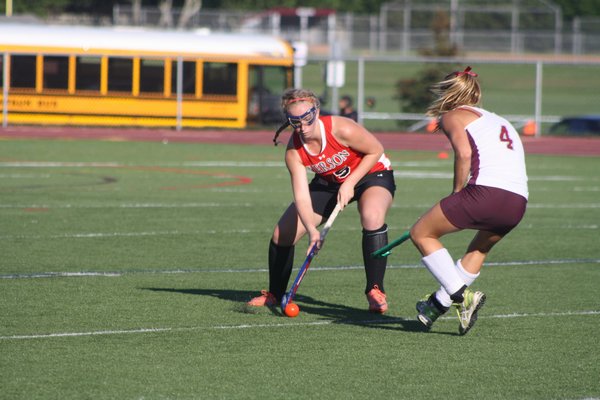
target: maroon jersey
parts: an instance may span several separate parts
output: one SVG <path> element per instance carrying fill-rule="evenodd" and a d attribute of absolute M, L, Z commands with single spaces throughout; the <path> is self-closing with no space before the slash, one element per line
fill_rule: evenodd
<path fill-rule="evenodd" d="M 317 154 L 311 154 L 306 147 L 298 134 L 293 134 L 293 140 L 294 148 L 298 153 L 304 166 L 308 167 L 316 174 L 328 181 L 342 183 L 362 161 L 364 154 L 356 151 L 338 142 L 332 133 L 332 125 L 331 116 L 321 116 L 318 121 L 321 125 L 322 144 L 321 151 Z M 390 161 L 384 153 L 368 173 L 370 173 L 392 169 Z"/>

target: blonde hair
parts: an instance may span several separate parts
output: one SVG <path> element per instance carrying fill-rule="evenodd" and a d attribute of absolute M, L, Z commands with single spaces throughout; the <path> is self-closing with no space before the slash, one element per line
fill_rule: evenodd
<path fill-rule="evenodd" d="M 282 96 L 281 101 L 282 99 L 281 105 L 284 112 L 287 112 L 288 107 L 293 103 L 302 102 L 307 102 L 312 104 L 315 108 L 320 108 L 320 102 L 318 98 L 315 93 L 307 89 L 293 89 L 293 88 L 285 91 Z"/>
<path fill-rule="evenodd" d="M 446 76 L 444 80 L 432 85 L 431 91 L 436 98 L 427 109 L 426 115 L 433 117 L 438 117 L 461 106 L 474 106 L 478 105 L 481 99 L 481 90 L 476 73 L 471 72 L 471 67 L 467 67 L 464 71 L 456 71 Z"/>

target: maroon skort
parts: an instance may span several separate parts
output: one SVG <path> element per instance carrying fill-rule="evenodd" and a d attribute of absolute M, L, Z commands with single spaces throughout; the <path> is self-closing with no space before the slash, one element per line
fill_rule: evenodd
<path fill-rule="evenodd" d="M 440 205 L 445 216 L 453 225 L 461 229 L 471 229 L 489 231 L 501 235 L 505 235 L 518 225 L 524 215 L 527 203 L 527 199 L 520 195 L 503 189 L 479 185 L 467 185 L 464 189 L 441 200 Z"/>

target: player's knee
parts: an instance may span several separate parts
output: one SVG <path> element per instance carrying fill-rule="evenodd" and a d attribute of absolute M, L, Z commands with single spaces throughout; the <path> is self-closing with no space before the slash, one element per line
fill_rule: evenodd
<path fill-rule="evenodd" d="M 376 230 L 382 227 L 385 223 L 386 211 L 370 210 L 368 211 L 363 211 L 361 214 L 361 222 L 363 229 L 370 231 Z"/>
<path fill-rule="evenodd" d="M 272 239 L 273 243 L 279 246 L 289 246 L 293 244 L 293 236 L 290 241 L 290 237 L 289 233 L 286 233 L 286 229 L 282 229 L 281 230 L 279 226 L 276 226 L 273 232 Z"/>
<path fill-rule="evenodd" d="M 410 228 L 410 238 L 412 242 L 416 244 L 422 240 L 421 229 L 420 230 L 417 226 L 417 223 Z"/>

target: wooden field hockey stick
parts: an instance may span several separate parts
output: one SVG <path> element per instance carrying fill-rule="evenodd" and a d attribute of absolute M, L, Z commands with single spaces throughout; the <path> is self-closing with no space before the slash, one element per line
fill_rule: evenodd
<path fill-rule="evenodd" d="M 333 223 L 341 209 L 340 205 L 338 203 L 327 220 L 323 228 L 320 233 L 320 237 L 319 242 L 314 244 L 311 249 L 300 269 L 289 292 L 284 295 L 281 301 L 281 308 L 284 313 L 286 307 L 293 299 L 302 280 L 308 269 L 312 260 L 318 252 L 318 245 L 322 244 Z"/>
<path fill-rule="evenodd" d="M 410 239 L 410 232 L 411 231 L 407 230 L 397 239 L 383 247 L 373 252 L 371 256 L 375 258 L 381 258 L 389 256 L 391 254 L 391 250 L 395 247 Z"/>

